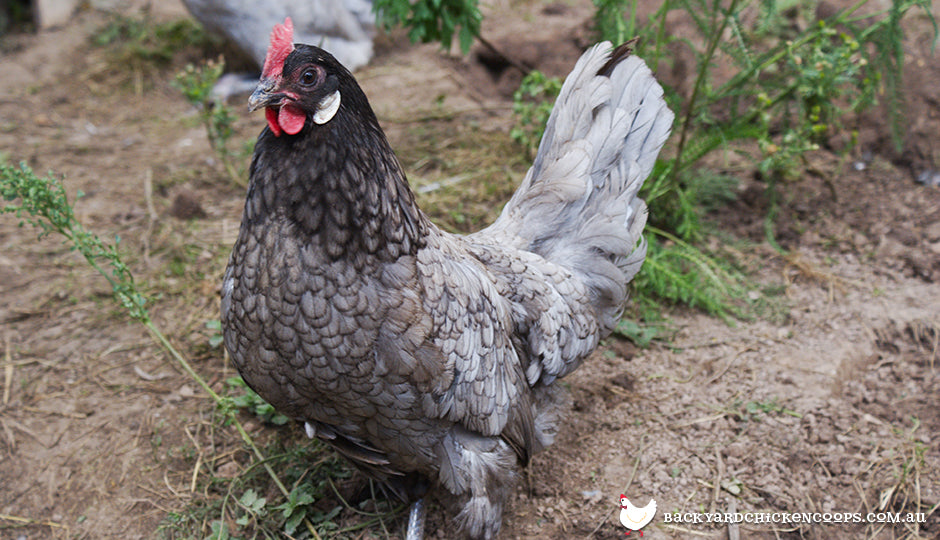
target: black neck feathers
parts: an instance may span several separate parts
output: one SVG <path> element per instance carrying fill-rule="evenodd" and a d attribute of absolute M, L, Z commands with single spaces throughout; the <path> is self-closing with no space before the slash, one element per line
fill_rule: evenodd
<path fill-rule="evenodd" d="M 286 219 L 301 234 L 307 235 L 330 259 L 337 260 L 342 258 L 394 260 L 403 255 L 413 255 L 423 244 L 428 225 L 427 219 L 418 209 L 401 168 L 368 104 L 354 92 L 345 92 L 340 109 L 330 121 L 322 125 L 315 124 L 309 115 L 304 129 L 296 135 L 274 135 L 268 128 L 259 136 L 251 166 L 249 190 L 244 220 Z"/>

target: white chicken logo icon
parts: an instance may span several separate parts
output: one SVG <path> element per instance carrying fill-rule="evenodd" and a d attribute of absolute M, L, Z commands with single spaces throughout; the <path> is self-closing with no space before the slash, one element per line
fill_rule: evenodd
<path fill-rule="evenodd" d="M 655 514 L 657 506 L 655 500 L 651 499 L 645 507 L 639 508 L 633 505 L 625 495 L 621 493 L 620 498 L 620 504 L 621 508 L 620 521 L 628 530 L 624 535 L 630 535 L 630 531 L 640 531 L 640 536 L 643 536 L 642 528 L 646 526 L 652 519 Z"/>

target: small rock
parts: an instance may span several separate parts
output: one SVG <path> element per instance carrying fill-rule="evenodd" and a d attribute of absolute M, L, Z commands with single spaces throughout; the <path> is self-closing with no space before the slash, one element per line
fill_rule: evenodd
<path fill-rule="evenodd" d="M 875 251 L 877 256 L 881 258 L 892 259 L 900 259 L 907 251 L 901 242 L 889 237 L 883 237 L 881 242 Z"/>
<path fill-rule="evenodd" d="M 603 497 L 603 492 L 596 490 L 591 490 L 589 491 L 583 491 L 582 494 L 585 499 L 592 503 L 599 502 Z"/>
<path fill-rule="evenodd" d="M 843 462 L 839 458 L 834 458 L 826 464 L 828 469 L 830 473 L 837 476 L 843 474 L 844 472 Z"/>
<path fill-rule="evenodd" d="M 916 246 L 919 240 L 916 234 L 908 228 L 892 228 L 892 236 L 899 241 L 905 246 L 910 247 Z"/>
<path fill-rule="evenodd" d="M 740 495 L 741 491 L 741 486 L 739 481 L 735 480 L 723 480 L 720 484 L 722 489 L 733 495 Z"/>
<path fill-rule="evenodd" d="M 238 476 L 240 471 L 240 468 L 237 462 L 233 461 L 229 461 L 224 463 L 217 468 L 215 473 L 217 477 L 224 478 L 234 478 Z"/>
<path fill-rule="evenodd" d="M 940 220 L 931 224 L 925 228 L 925 235 L 930 242 L 935 242 L 940 241 Z"/>
<path fill-rule="evenodd" d="M 853 245 L 857 248 L 863 248 L 868 245 L 870 241 L 865 235 L 860 232 L 855 232 L 853 235 L 853 241 L 852 239 Z"/>
<path fill-rule="evenodd" d="M 903 259 L 916 276 L 929 282 L 934 281 L 933 272 L 933 261 L 927 256 L 920 252 L 910 252 Z"/>
<path fill-rule="evenodd" d="M 743 456 L 747 451 L 744 444 L 739 443 L 733 443 L 725 448 L 724 454 L 729 457 L 739 458 Z"/>

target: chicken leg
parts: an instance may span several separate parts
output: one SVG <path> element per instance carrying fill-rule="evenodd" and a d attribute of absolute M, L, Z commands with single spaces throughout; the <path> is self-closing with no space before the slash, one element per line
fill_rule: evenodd
<path fill-rule="evenodd" d="M 423 540 L 423 535 L 426 515 L 425 510 L 424 499 L 420 499 L 413 503 L 409 515 L 408 525 L 405 538 L 407 540 Z"/>

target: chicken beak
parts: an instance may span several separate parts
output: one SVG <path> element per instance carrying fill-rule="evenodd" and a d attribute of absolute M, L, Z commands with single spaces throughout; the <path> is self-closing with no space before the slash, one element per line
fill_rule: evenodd
<path fill-rule="evenodd" d="M 256 88 L 248 99 L 249 113 L 261 108 L 273 105 L 278 102 L 283 98 L 283 94 L 275 92 L 278 81 L 274 78 L 267 78 L 261 80 Z"/>

